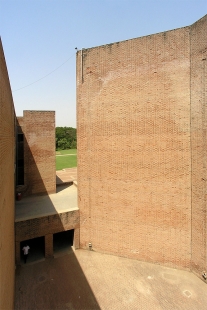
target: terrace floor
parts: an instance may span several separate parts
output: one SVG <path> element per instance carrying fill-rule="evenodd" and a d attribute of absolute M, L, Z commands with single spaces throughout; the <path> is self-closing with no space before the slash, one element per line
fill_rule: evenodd
<path fill-rule="evenodd" d="M 15 216 L 15 222 L 41 217 L 54 214 L 61 213 L 69 211 L 78 210 L 77 197 L 77 187 L 74 185 L 69 186 L 67 185 L 62 185 L 57 187 L 57 192 L 53 194 L 48 195 L 32 196 L 26 197 L 19 201 L 16 201 Z"/>
<path fill-rule="evenodd" d="M 123 310 L 127 309 L 136 310 L 206 310 L 207 300 L 207 284 L 191 273 L 187 271 L 179 270 L 126 258 L 79 249 L 73 252 L 72 248 L 59 254 L 53 259 L 48 259 L 37 262 L 28 260 L 26 265 L 21 265 L 16 267 L 15 310 L 31 310 L 42 309 L 47 310 L 51 309 L 60 310 L 100 310 Z M 16 202 L 16 221 L 55 213 L 60 213 L 69 210 L 78 209 L 77 202 L 77 188 L 74 186 L 63 185 L 57 187 L 58 194 L 49 195 L 47 199 L 42 196 L 28 197 Z M 76 180 L 75 174 L 72 178 L 70 171 L 61 171 L 59 174 L 60 184 L 66 183 Z"/>
<path fill-rule="evenodd" d="M 191 273 L 186 271 L 173 269 L 161 266 L 130 259 L 84 250 L 71 251 L 66 254 L 53 259 L 49 259 L 35 264 L 27 264 L 22 266 L 18 266 L 16 270 L 16 287 L 15 310 L 55 309 L 64 310 L 93 310 L 101 309 L 106 310 L 147 310 L 151 309 L 156 310 L 206 310 L 207 300 L 207 288 L 206 284 Z"/>

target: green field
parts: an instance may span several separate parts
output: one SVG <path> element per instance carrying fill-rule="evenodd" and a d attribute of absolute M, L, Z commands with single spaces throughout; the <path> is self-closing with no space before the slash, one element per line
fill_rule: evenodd
<path fill-rule="evenodd" d="M 77 149 L 70 149 L 66 150 L 62 150 L 56 151 L 56 155 L 60 155 L 71 154 L 77 154 Z"/>
<path fill-rule="evenodd" d="M 77 150 L 75 149 L 71 149 L 67 150 L 64 150 L 56 151 L 56 170 L 61 170 L 65 168 L 70 168 L 77 167 Z M 58 155 L 62 155 L 63 156 L 58 156 Z"/>

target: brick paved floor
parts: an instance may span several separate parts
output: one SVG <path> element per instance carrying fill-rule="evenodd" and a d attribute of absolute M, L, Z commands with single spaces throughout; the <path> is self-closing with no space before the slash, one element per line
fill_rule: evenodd
<path fill-rule="evenodd" d="M 203 282 L 191 273 L 184 271 L 167 268 L 134 260 L 83 250 L 76 250 L 76 252 L 70 251 L 66 255 L 34 264 L 30 264 L 17 267 L 16 274 L 16 291 L 15 310 L 52 309 L 57 309 L 61 310 L 68 309 L 90 310 L 95 309 L 114 310 L 128 309 L 159 310 L 207 310 L 207 284 Z"/>
<path fill-rule="evenodd" d="M 66 168 L 62 170 L 56 171 L 56 184 L 59 185 L 64 183 L 73 182 L 75 180 L 77 180 L 77 167 L 73 168 Z"/>

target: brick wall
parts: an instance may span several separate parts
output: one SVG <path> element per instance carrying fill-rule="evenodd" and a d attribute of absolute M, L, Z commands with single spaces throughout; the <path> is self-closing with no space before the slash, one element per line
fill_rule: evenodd
<path fill-rule="evenodd" d="M 1 40 L 0 41 L 0 309 L 13 309 L 14 303 L 14 276 L 15 272 L 14 249 L 14 169 L 15 171 L 14 162 L 15 151 L 14 144 L 15 133 L 14 129 L 15 123 L 15 115 L 10 85 Z"/>
<path fill-rule="evenodd" d="M 80 246 L 84 248 L 91 242 L 94 250 L 106 252 L 151 262 L 161 263 L 173 267 L 190 268 L 191 232 L 191 167 L 190 144 L 190 45 L 189 37 L 191 28 L 187 27 L 153 35 L 79 51 L 77 55 L 77 91 L 78 139 L 78 184 L 80 216 Z"/>
<path fill-rule="evenodd" d="M 51 215 L 38 218 L 30 219 L 22 221 L 15 221 L 15 230 L 16 252 L 16 264 L 20 263 L 20 242 L 26 240 L 44 236 L 45 238 L 45 257 L 53 257 L 53 234 L 68 230 L 74 229 L 74 245 L 73 243 L 74 248 L 79 248 L 79 210 L 75 210 L 77 211 L 72 211 Z"/>
<path fill-rule="evenodd" d="M 75 228 L 79 228 L 79 210 L 75 211 L 70 211 L 58 214 L 51 215 L 43 217 L 36 218 L 23 221 L 16 221 L 15 224 L 15 237 L 16 241 L 22 241 L 43 236 L 48 234 L 52 234 L 67 230 L 73 229 Z"/>
<path fill-rule="evenodd" d="M 206 198 L 207 190 L 207 151 L 206 153 L 207 139 L 206 133 L 207 125 L 207 15 L 191 27 L 191 110 L 192 154 L 192 267 L 194 272 L 201 275 L 202 271 L 207 271 L 207 232 L 206 228 L 207 222 Z"/>
<path fill-rule="evenodd" d="M 24 174 L 25 184 L 22 190 L 28 195 L 32 194 L 45 193 L 54 193 L 56 190 L 56 175 L 55 152 L 55 112 L 51 111 L 24 111 L 23 118 L 18 118 L 19 125 L 20 125 L 24 134 Z"/>

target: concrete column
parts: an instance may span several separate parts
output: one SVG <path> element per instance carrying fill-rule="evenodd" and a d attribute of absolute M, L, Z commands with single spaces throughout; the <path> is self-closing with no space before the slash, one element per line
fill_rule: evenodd
<path fill-rule="evenodd" d="M 74 236 L 73 245 L 74 249 L 79 249 L 80 245 L 80 228 L 75 228 L 74 231 Z"/>
<path fill-rule="evenodd" d="M 45 235 L 45 258 L 52 258 L 54 257 L 53 252 L 53 234 L 47 234 L 49 235 Z"/>
<path fill-rule="evenodd" d="M 20 243 L 21 242 L 17 241 L 15 243 L 15 257 L 16 265 L 20 265 L 21 261 L 21 256 L 20 247 Z"/>

